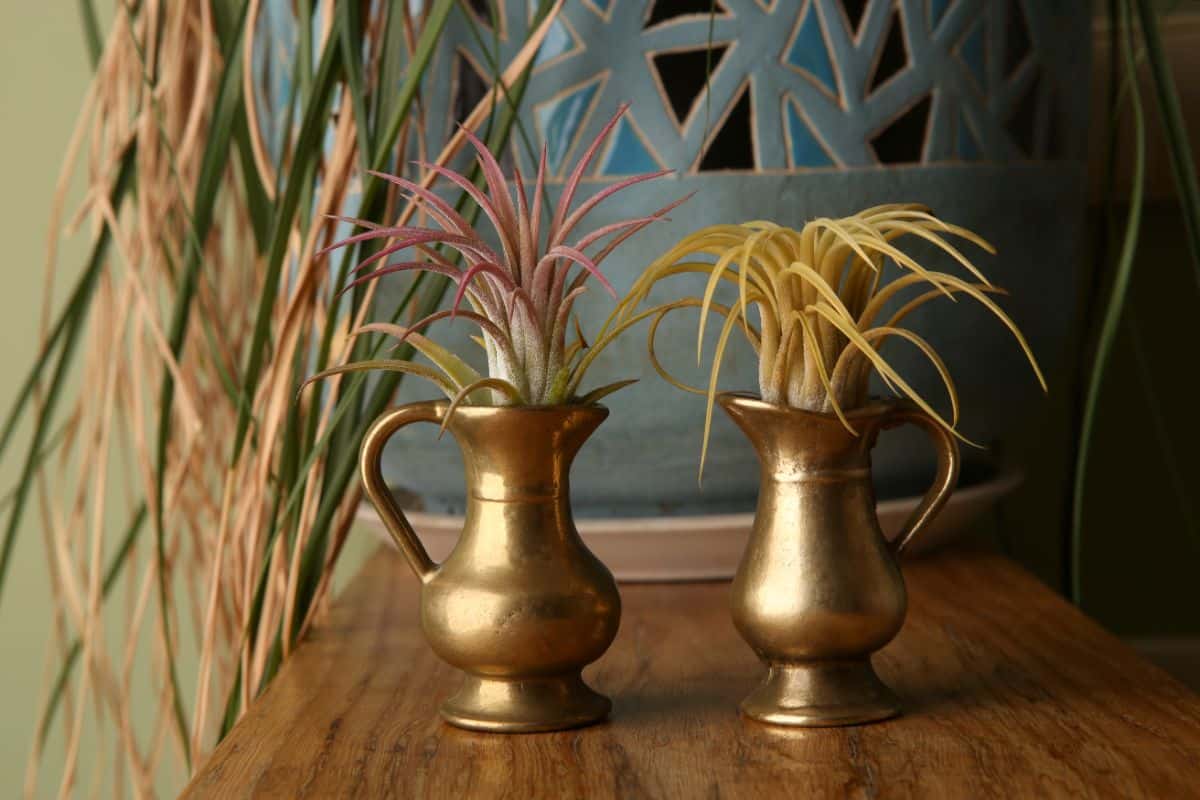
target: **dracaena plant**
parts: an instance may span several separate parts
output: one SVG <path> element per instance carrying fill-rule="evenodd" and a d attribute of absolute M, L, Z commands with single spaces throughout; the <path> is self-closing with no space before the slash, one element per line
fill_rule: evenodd
<path fill-rule="evenodd" d="M 373 172 L 422 205 L 438 227 L 382 226 L 362 219 L 342 219 L 366 230 L 330 245 L 331 250 L 370 240 L 385 240 L 387 245 L 361 262 L 348 289 L 397 273 L 421 271 L 445 275 L 457 286 L 452 304 L 406 326 L 384 323 L 366 324 L 354 334 L 379 333 L 394 337 L 396 346 L 406 342 L 430 361 L 430 365 L 407 360 L 371 360 L 341 365 L 315 375 L 310 381 L 343 372 L 376 369 L 400 371 L 428 379 L 452 400 L 452 404 L 545 405 L 592 403 L 633 381 L 618 381 L 580 394 L 582 379 L 598 354 L 636 319 L 610 327 L 589 346 L 572 311 L 591 279 L 616 299 L 615 290 L 599 268 L 607 256 L 637 232 L 662 218 L 683 199 L 645 216 L 622 220 L 583 232 L 584 219 L 601 203 L 631 186 L 668 175 L 667 170 L 634 176 L 605 187 L 572 208 L 583 175 L 624 112 L 623 105 L 589 146 L 570 173 L 546 225 L 542 225 L 546 191 L 546 151 L 543 147 L 531 193 L 518 167 L 514 166 L 511 181 L 507 180 L 495 155 L 468 131 L 486 187 L 486 192 L 452 169 L 435 164 L 420 164 L 470 196 L 490 223 L 498 249 L 434 191 L 399 176 Z M 473 337 L 486 351 L 487 371 L 484 376 L 458 355 L 420 333 L 434 321 L 463 319 L 478 327 L 480 336 Z M 407 251 L 418 257 L 410 260 L 387 261 Z"/>
<path fill-rule="evenodd" d="M 647 339 L 651 363 L 662 377 L 679 388 L 708 396 L 703 446 L 706 450 L 720 368 L 732 331 L 741 330 L 758 356 L 759 391 L 766 402 L 835 415 L 853 432 L 844 412 L 867 403 L 870 372 L 876 372 L 892 392 L 910 399 L 956 435 L 959 406 L 955 385 L 942 359 L 926 340 L 903 325 L 913 311 L 936 299 L 964 295 L 983 305 L 1014 334 L 1044 390 L 1045 381 L 1029 346 L 1017 326 L 989 296 L 1001 293 L 946 236 L 955 236 L 994 254 L 991 245 L 969 230 L 941 221 L 919 204 L 896 204 L 873 207 L 843 219 L 817 218 L 798 231 L 765 221 L 707 227 L 686 237 L 648 267 L 610 317 L 609 325 L 653 315 Z M 690 387 L 669 374 L 656 356 L 654 346 L 656 331 L 666 314 L 685 307 L 700 308 L 696 355 L 701 358 L 706 324 L 710 311 L 724 318 L 712 358 L 707 388 Z M 950 417 L 943 417 L 899 373 L 879 350 L 888 339 L 901 339 L 916 347 L 935 367 L 948 393 Z M 708 276 L 703 296 L 678 299 L 635 315 L 634 311 L 659 281 L 687 272 Z M 896 245 L 904 237 L 927 241 L 951 256 L 968 274 L 968 279 L 926 268 Z M 715 294 L 722 282 L 737 287 L 737 301 L 727 306 L 715 301 Z M 883 280 L 883 265 L 889 259 L 902 269 L 893 280 Z"/>

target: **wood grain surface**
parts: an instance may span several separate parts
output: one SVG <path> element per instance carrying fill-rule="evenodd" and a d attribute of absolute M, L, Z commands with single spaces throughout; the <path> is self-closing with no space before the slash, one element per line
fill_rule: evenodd
<path fill-rule="evenodd" d="M 586 673 L 592 685 L 615 699 L 611 722 L 589 728 L 553 734 L 487 735 L 457 730 L 440 722 L 436 706 L 454 689 L 458 677 L 424 646 L 417 620 L 417 582 L 392 552 L 379 551 L 184 791 L 187 798 L 541 798 L 1004 797 L 1194 797 L 1200 795 L 1200 697 L 1146 662 L 1019 568 L 1001 557 L 979 553 L 946 553 L 906 563 L 911 608 L 903 632 L 875 659 L 880 673 L 906 702 L 906 714 L 895 720 L 849 729 L 788 730 L 740 719 L 736 707 L 763 671 L 731 626 L 725 583 L 624 586 L 622 628 L 610 652 Z"/>

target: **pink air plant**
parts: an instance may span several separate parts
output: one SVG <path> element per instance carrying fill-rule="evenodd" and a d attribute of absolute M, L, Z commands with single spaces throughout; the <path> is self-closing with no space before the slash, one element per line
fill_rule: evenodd
<path fill-rule="evenodd" d="M 431 190 L 396 175 L 371 173 L 396 185 L 412 203 L 421 203 L 438 228 L 386 227 L 362 220 L 338 218 L 367 230 L 334 243 L 322 253 L 367 240 L 389 240 L 383 249 L 360 262 L 350 288 L 397 272 L 426 271 L 448 276 L 457 286 L 452 305 L 407 326 L 372 322 L 354 333 L 384 333 L 410 345 L 430 360 L 434 367 L 403 360 L 366 361 L 339 366 L 314 376 L 311 381 L 336 373 L 372 369 L 392 369 L 431 379 L 456 404 L 546 405 L 593 402 L 633 381 L 621 381 L 578 395 L 580 383 L 593 360 L 626 326 L 609 331 L 589 347 L 571 311 L 591 278 L 616 299 L 615 291 L 600 269 L 601 262 L 623 242 L 685 201 L 686 197 L 645 216 L 612 223 L 586 233 L 578 233 L 583 221 L 601 202 L 634 185 L 665 176 L 669 170 L 635 176 L 607 186 L 571 209 L 582 177 L 627 107 L 622 106 L 583 154 L 566 181 L 543 235 L 543 203 L 547 154 L 543 147 L 531 198 L 518 168 L 514 167 L 511 185 L 487 146 L 468 131 L 487 188 L 486 194 L 462 174 L 438 165 L 420 164 L 466 193 L 478 205 L 496 233 L 499 253 L 448 203 Z M 462 318 L 478 326 L 487 356 L 486 378 L 459 357 L 422 335 L 421 331 L 438 320 Z M 456 264 L 433 248 L 439 244 L 459 254 L 462 264 Z M 387 262 L 407 250 L 420 254 L 419 260 Z M 574 341 L 567 342 L 574 321 Z"/>

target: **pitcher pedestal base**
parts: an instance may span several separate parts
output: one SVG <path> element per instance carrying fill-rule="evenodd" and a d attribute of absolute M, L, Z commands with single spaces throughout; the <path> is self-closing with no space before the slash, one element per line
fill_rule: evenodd
<path fill-rule="evenodd" d="M 569 676 L 520 680 L 484 678 L 467 675 L 461 689 L 441 706 L 441 715 L 446 721 L 456 726 L 479 731 L 517 733 L 561 730 L 583 726 L 601 721 L 608 716 L 612 705 L 610 699 L 595 692 L 584 683 L 577 673 Z"/>
<path fill-rule="evenodd" d="M 900 712 L 899 700 L 877 676 L 868 660 L 856 661 L 782 665 L 772 665 L 766 679 L 741 705 L 742 712 L 750 718 L 772 724 L 803 727 L 823 727 L 861 724 L 891 718 Z"/>

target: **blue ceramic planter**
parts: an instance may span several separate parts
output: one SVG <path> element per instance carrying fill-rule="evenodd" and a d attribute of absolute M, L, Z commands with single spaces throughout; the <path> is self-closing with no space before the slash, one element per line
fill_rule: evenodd
<path fill-rule="evenodd" d="M 682 235 L 711 223 L 766 218 L 797 227 L 814 216 L 843 215 L 881 202 L 923 201 L 945 219 L 980 232 L 1001 250 L 996 259 L 979 254 L 980 267 L 1013 294 L 1004 304 L 1024 330 L 1051 377 L 1062 374 L 1075 307 L 1084 196 L 1084 153 L 1090 32 L 1089 4 L 1080 0 L 720 0 L 714 20 L 706 14 L 711 0 L 569 0 L 541 52 L 523 105 L 522 122 L 534 148 L 547 144 L 555 194 L 566 171 L 622 101 L 631 109 L 590 171 L 586 191 L 637 172 L 671 167 L 678 175 L 629 192 L 591 217 L 594 225 L 652 210 L 691 190 L 699 193 L 671 219 L 640 234 L 608 260 L 604 268 L 619 291 L 626 290 L 643 267 Z M 596 363 L 589 385 L 635 376 L 643 381 L 610 398 L 611 419 L 576 462 L 574 505 L 583 514 L 624 515 L 751 510 L 758 480 L 755 456 L 730 424 L 717 415 L 703 489 L 696 482 L 704 399 L 680 393 L 658 378 L 645 359 L 645 330 L 635 330 Z M 965 302 L 929 305 L 913 325 L 939 349 L 960 384 L 967 436 L 986 444 L 1001 443 L 1041 409 L 1041 394 L 1008 333 L 984 312 Z M 461 510 L 462 481 L 456 448 L 421 430 L 395 441 L 385 463 L 390 481 L 418 494 L 430 510 Z M 454 122 L 455 101 L 489 64 L 464 17 L 456 14 L 439 53 L 428 116 L 431 141 L 442 141 Z M 896 435 L 876 450 L 876 470 L 884 496 L 913 490 L 929 457 L 920 444 Z M 697 383 L 694 318 L 684 313 L 662 328 L 658 348 L 663 361 Z M 529 25 L 529 0 L 502 0 L 499 31 L 479 21 L 482 41 L 499 43 L 500 63 L 511 60 Z M 722 387 L 751 389 L 756 383 L 751 351 L 731 351 L 722 374 Z M 898 348 L 891 355 L 916 386 L 937 397 L 939 385 L 921 357 Z M 584 330 L 594 330 L 613 302 L 596 287 L 581 305 Z M 447 326 L 436 330 L 438 339 L 470 353 L 467 327 Z M 431 396 L 428 386 L 406 381 L 401 401 Z M 949 272 L 957 267 L 919 246 L 912 251 Z M 524 144 L 514 148 L 526 175 L 535 170 Z M 698 286 L 680 279 L 670 294 L 693 293 Z"/>

